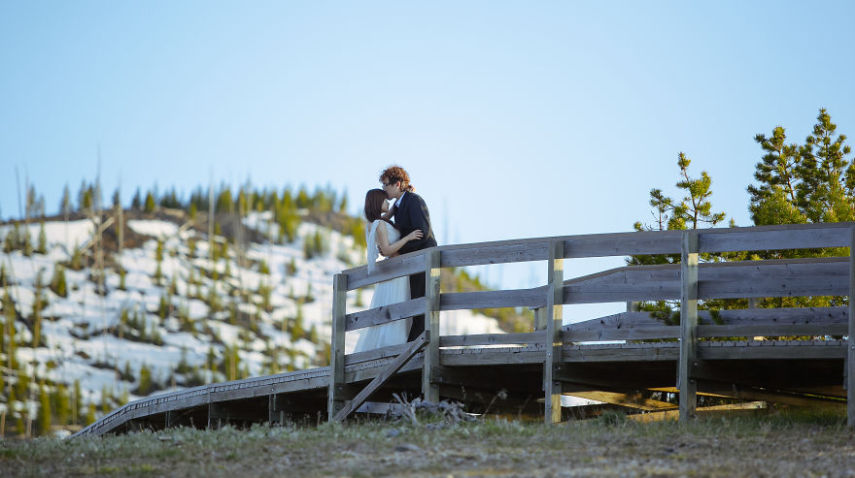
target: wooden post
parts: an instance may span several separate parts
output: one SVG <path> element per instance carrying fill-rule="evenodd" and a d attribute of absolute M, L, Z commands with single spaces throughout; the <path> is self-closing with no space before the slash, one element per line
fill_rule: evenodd
<path fill-rule="evenodd" d="M 333 281 L 333 295 L 332 328 L 330 359 L 330 377 L 328 393 L 328 418 L 331 422 L 337 411 L 344 406 L 343 388 L 345 384 L 344 351 L 345 347 L 345 322 L 346 308 L 347 276 L 343 274 L 335 274 Z"/>
<path fill-rule="evenodd" d="M 562 342 L 561 335 L 564 273 L 563 272 L 564 245 L 562 241 L 555 241 L 550 244 L 548 266 L 547 301 L 545 311 L 546 319 L 545 357 L 543 369 L 543 387 L 545 395 L 545 424 L 557 423 L 561 421 L 561 404 L 562 386 L 560 381 L 555 380 L 556 369 L 561 363 L 561 350 Z"/>
<path fill-rule="evenodd" d="M 855 427 L 855 228 L 850 229 L 849 294 L 848 323 L 848 345 L 847 352 L 845 385 L 847 386 L 847 405 L 848 427 Z"/>
<path fill-rule="evenodd" d="M 681 329 L 679 367 L 677 387 L 679 391 L 679 421 L 684 423 L 695 416 L 697 392 L 697 383 L 691 376 L 691 371 L 696 360 L 696 329 L 698 322 L 697 304 L 698 288 L 698 240 L 697 231 L 683 231 L 681 245 Z"/>
<path fill-rule="evenodd" d="M 439 372 L 440 364 L 439 344 L 440 340 L 440 276 L 441 272 L 440 263 L 440 251 L 434 248 L 425 254 L 425 330 L 428 334 L 424 354 L 422 380 L 422 391 L 423 399 L 432 402 L 439 402 L 439 386 L 433 378 Z"/>
<path fill-rule="evenodd" d="M 547 330 L 545 307 L 533 307 L 534 315 L 534 331 Z"/>

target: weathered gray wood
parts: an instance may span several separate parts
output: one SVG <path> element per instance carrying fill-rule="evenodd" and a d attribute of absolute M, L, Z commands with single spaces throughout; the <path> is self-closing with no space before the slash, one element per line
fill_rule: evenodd
<path fill-rule="evenodd" d="M 698 299 L 835 295 L 848 295 L 848 258 L 810 258 L 806 259 L 796 259 L 703 264 L 699 266 L 699 278 Z M 623 302 L 629 300 L 672 300 L 680 297 L 679 265 L 663 265 L 659 266 L 636 266 L 619 268 L 565 281 L 564 304 L 580 303 Z"/>
<path fill-rule="evenodd" d="M 376 263 L 374 273 L 369 274 L 366 266 L 349 269 L 343 272 L 348 278 L 346 287 L 348 291 L 396 278 L 410 275 L 422 271 L 424 266 L 424 251 L 417 251 L 404 255 L 390 258 Z"/>
<path fill-rule="evenodd" d="M 846 335 L 849 327 L 845 324 L 830 324 L 762 325 L 754 325 L 698 325 L 696 334 L 699 338 L 722 337 L 743 337 L 766 336 L 812 336 L 835 335 Z"/>
<path fill-rule="evenodd" d="M 533 307 L 534 315 L 534 330 L 539 331 L 546 330 L 546 323 L 547 319 L 544 307 Z"/>
<path fill-rule="evenodd" d="M 441 298 L 440 305 L 441 311 L 454 310 L 488 308 L 517 307 L 545 307 L 545 287 L 539 287 L 530 289 L 453 293 L 444 293 Z"/>
<path fill-rule="evenodd" d="M 410 343 L 405 351 L 393 361 L 361 391 L 352 400 L 348 402 L 336 413 L 332 419 L 333 421 L 340 422 L 347 418 L 350 413 L 361 406 L 370 395 L 376 391 L 380 387 L 399 370 L 418 352 L 427 345 L 430 339 L 430 331 L 425 330 L 416 340 Z"/>
<path fill-rule="evenodd" d="M 345 355 L 345 366 L 347 367 L 355 364 L 400 355 L 406 348 L 408 344 L 404 343 L 403 344 L 393 345 L 371 350 L 349 354 Z"/>
<path fill-rule="evenodd" d="M 335 274 L 333 281 L 333 297 L 332 328 L 329 387 L 328 392 L 328 418 L 331 422 L 340 408 L 344 405 L 343 397 L 339 397 L 338 386 L 345 384 L 345 362 L 344 358 L 347 276 L 343 274 Z"/>
<path fill-rule="evenodd" d="M 569 345 L 564 345 L 562 352 L 563 363 L 608 362 L 628 362 L 639 361 L 643 362 L 666 361 L 677 361 L 679 357 L 679 342 L 662 342 L 658 343 L 628 344 Z"/>
<path fill-rule="evenodd" d="M 750 251 L 847 247 L 848 241 L 846 227 L 839 223 L 834 225 L 826 223 L 813 225 L 797 225 L 737 228 L 722 230 L 706 230 L 701 232 L 699 240 L 699 252 L 717 252 Z"/>
<path fill-rule="evenodd" d="M 715 342 L 699 342 L 698 347 L 698 358 L 704 360 L 760 360 L 783 359 L 846 359 L 846 343 L 838 341 L 746 341 L 744 342 L 730 342 L 723 346 Z"/>
<path fill-rule="evenodd" d="M 680 250 L 680 231 L 664 231 L 660 232 L 640 232 L 599 234 L 563 237 L 564 242 L 565 258 L 576 258 L 637 255 L 676 253 Z"/>
<path fill-rule="evenodd" d="M 533 346 L 502 348 L 472 349 L 441 349 L 441 358 L 443 365 L 447 367 L 460 366 L 516 365 L 531 364 L 544 364 L 544 347 L 540 346 Z"/>
<path fill-rule="evenodd" d="M 658 325 L 656 326 L 640 326 L 631 328 L 613 329 L 589 330 L 569 330 L 563 331 L 562 335 L 564 343 L 575 342 L 598 341 L 629 340 L 662 339 L 672 339 L 680 337 L 680 326 L 672 326 Z"/>
<path fill-rule="evenodd" d="M 469 244 L 450 246 L 440 247 L 442 267 L 460 267 L 465 266 L 535 261 L 542 260 L 547 260 L 549 239 L 542 238 L 540 239 L 528 239 L 513 241 L 502 241 L 474 244 Z"/>
<path fill-rule="evenodd" d="M 561 349 L 562 344 L 561 331 L 563 317 L 561 301 L 563 297 L 564 265 L 564 242 L 556 241 L 550 244 L 548 264 L 548 276 L 546 306 L 547 325 L 544 343 L 543 385 L 545 394 L 545 424 L 552 424 L 561 422 L 561 403 L 562 385 L 560 381 L 555 380 L 555 367 L 562 362 Z"/>
<path fill-rule="evenodd" d="M 541 332 L 527 333 L 495 334 L 478 334 L 455 336 L 444 336 L 440 338 L 439 346 L 444 347 L 463 346 L 486 345 L 517 344 L 544 343 L 546 336 L 546 331 L 539 331 Z"/>
<path fill-rule="evenodd" d="M 428 342 L 425 348 L 422 376 L 422 392 L 424 399 L 433 402 L 439 402 L 439 385 L 433 382 L 433 377 L 440 369 L 440 355 L 439 351 L 440 333 L 440 276 L 441 272 L 440 263 L 440 250 L 432 249 L 425 256 L 424 268 L 425 278 L 425 317 L 424 321 L 426 335 Z"/>
<path fill-rule="evenodd" d="M 855 226 L 849 230 L 849 240 L 850 252 L 849 261 L 848 324 L 848 338 L 846 360 L 846 370 L 845 385 L 847 389 L 847 423 L 849 427 L 855 427 Z"/>
<path fill-rule="evenodd" d="M 403 302 L 352 313 L 346 315 L 346 331 L 352 331 L 367 327 L 380 325 L 398 320 L 405 319 L 421 313 L 424 309 L 425 305 L 425 298 L 421 297 Z"/>
<path fill-rule="evenodd" d="M 677 387 L 680 391 L 679 396 L 679 420 L 684 423 L 695 416 L 697 387 L 696 381 L 691 376 L 691 368 L 697 359 L 696 348 L 696 328 L 698 324 L 698 313 L 697 309 L 698 291 L 698 234 L 694 231 L 684 231 L 682 236 L 681 267 L 680 352 Z"/>
<path fill-rule="evenodd" d="M 699 310 L 699 324 L 742 325 L 774 326 L 781 325 L 815 325 L 819 326 L 837 324 L 848 324 L 848 307 L 810 307 L 806 308 L 774 308 L 752 309 L 727 309 L 718 311 L 714 320 L 709 310 Z M 652 327 L 663 326 L 663 322 L 652 317 L 649 312 L 624 312 L 607 316 L 567 325 L 563 327 L 563 331 L 581 332 L 598 331 L 610 329 L 628 329 L 638 327 Z"/>

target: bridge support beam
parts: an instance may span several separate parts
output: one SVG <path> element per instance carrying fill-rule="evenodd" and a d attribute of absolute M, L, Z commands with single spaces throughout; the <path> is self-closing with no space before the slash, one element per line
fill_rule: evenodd
<path fill-rule="evenodd" d="M 695 417 L 697 401 L 697 383 L 691 372 L 697 360 L 696 342 L 697 342 L 696 330 L 698 322 L 697 302 L 698 292 L 698 236 L 696 230 L 683 231 L 681 245 L 681 294 L 680 325 L 681 329 L 677 387 L 679 391 L 679 421 L 684 423 Z"/>
<path fill-rule="evenodd" d="M 328 393 L 328 420 L 332 421 L 335 415 L 344 405 L 343 391 L 345 384 L 345 326 L 347 283 L 347 276 L 343 274 L 335 274 L 333 282 L 332 332 L 330 358 L 330 379 Z"/>
<path fill-rule="evenodd" d="M 424 400 L 432 402 L 439 402 L 439 385 L 434 378 L 441 372 L 439 347 L 440 337 L 440 278 L 441 274 L 440 261 L 440 251 L 435 248 L 425 255 L 425 329 L 427 342 L 424 348 L 424 354 L 421 389 Z"/>
<path fill-rule="evenodd" d="M 848 319 L 848 339 L 845 369 L 846 370 L 845 385 L 847 389 L 847 414 L 848 418 L 847 422 L 849 427 L 855 427 L 855 228 L 851 228 L 850 233 L 849 290 Z"/>
<path fill-rule="evenodd" d="M 543 368 L 543 386 L 545 397 L 545 424 L 551 424 L 561 422 L 561 406 L 562 384 L 556 377 L 556 369 L 561 363 L 562 336 L 561 331 L 563 316 L 562 312 L 564 271 L 563 272 L 564 252 L 564 241 L 552 241 L 549 248 L 547 296 L 545 315 L 546 315 L 545 357 Z"/>

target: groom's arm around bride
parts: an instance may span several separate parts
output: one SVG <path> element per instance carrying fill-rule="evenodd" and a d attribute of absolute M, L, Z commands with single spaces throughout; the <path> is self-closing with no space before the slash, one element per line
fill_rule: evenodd
<path fill-rule="evenodd" d="M 407 242 L 398 252 L 403 254 L 433 247 L 437 245 L 431 226 L 429 212 L 425 201 L 415 193 L 409 181 L 409 176 L 403 168 L 393 166 L 383 171 L 380 178 L 384 190 L 389 198 L 396 200 L 393 216 L 396 226 L 399 230 L 402 237 L 417 229 L 421 230 L 424 236 L 420 239 Z M 419 298 L 425 296 L 425 277 L 423 272 L 409 276 L 411 298 Z M 410 331 L 408 341 L 415 340 L 424 330 L 424 315 L 414 316 Z"/>

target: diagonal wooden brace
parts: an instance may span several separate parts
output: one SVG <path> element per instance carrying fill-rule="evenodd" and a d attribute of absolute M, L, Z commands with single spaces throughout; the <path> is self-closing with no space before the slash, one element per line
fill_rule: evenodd
<path fill-rule="evenodd" d="M 424 348 L 430 342 L 430 331 L 426 330 L 414 341 L 391 363 L 348 403 L 334 415 L 333 420 L 336 422 L 341 422 L 345 420 L 349 414 L 360 407 L 370 396 L 375 391 L 387 381 L 411 359 L 416 354 Z"/>

